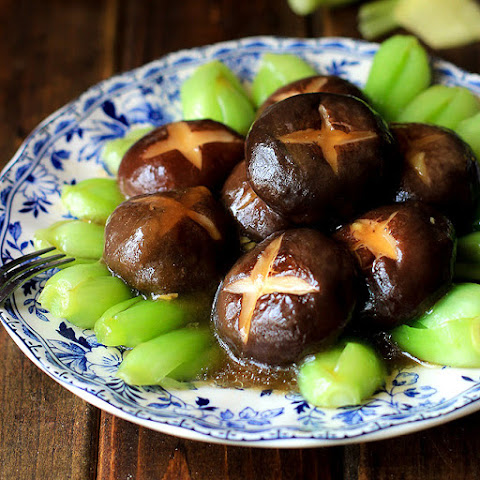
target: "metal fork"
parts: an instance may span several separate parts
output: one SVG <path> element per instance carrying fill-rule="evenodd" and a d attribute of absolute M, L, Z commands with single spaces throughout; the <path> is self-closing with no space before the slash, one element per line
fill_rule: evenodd
<path fill-rule="evenodd" d="M 65 258 L 66 254 L 58 254 L 42 258 L 36 258 L 55 249 L 55 247 L 49 247 L 44 249 L 36 251 L 13 260 L 7 263 L 0 268 L 0 304 L 4 302 L 20 285 L 33 276 L 45 270 L 61 266 L 76 260 L 73 258 Z"/>

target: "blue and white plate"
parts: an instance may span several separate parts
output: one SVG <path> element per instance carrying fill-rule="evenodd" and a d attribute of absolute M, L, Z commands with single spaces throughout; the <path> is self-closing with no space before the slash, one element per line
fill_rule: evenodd
<path fill-rule="evenodd" d="M 47 278 L 44 274 L 27 282 L 4 307 L 0 314 L 3 324 L 16 343 L 33 362 L 62 385 L 90 403 L 115 415 L 158 431 L 191 439 L 263 447 L 303 447 L 344 444 L 390 437 L 429 427 L 480 409 L 480 369 L 431 368 L 419 366 L 410 367 L 394 372 L 385 389 L 363 405 L 333 410 L 314 408 L 297 395 L 268 390 L 230 389 L 199 385 L 193 390 L 168 391 L 159 387 L 130 387 L 114 376 L 122 357 L 121 351 L 98 344 L 92 331 L 76 328 L 64 320 L 52 316 L 39 305 L 38 296 Z M 330 38 L 315 40 L 257 37 L 177 52 L 133 71 L 116 76 L 91 88 L 79 98 L 50 116 L 30 135 L 0 177 L 0 251 L 3 262 L 32 250 L 31 240 L 33 232 L 67 216 L 59 200 L 61 185 L 84 179 L 106 175 L 101 163 L 101 150 L 106 141 L 121 137 L 134 124 L 161 124 L 181 118 L 179 87 L 198 65 L 214 58 L 223 61 L 248 84 L 255 74 L 260 56 L 265 52 L 291 53 L 302 56 L 322 73 L 338 75 L 363 86 L 377 45 L 348 39 Z M 465 86 L 480 95 L 480 76 L 467 73 L 448 63 L 436 60 L 434 64 L 437 82 Z"/>

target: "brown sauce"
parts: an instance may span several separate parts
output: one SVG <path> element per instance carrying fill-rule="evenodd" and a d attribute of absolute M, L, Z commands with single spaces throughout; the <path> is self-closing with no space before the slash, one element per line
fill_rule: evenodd
<path fill-rule="evenodd" d="M 274 390 L 282 392 L 298 392 L 297 380 L 298 368 L 296 364 L 284 368 L 257 364 L 252 362 L 236 360 L 227 350 L 222 349 L 222 358 L 219 366 L 216 370 L 209 373 L 205 378 L 206 383 L 224 388 L 249 388 Z M 362 338 L 356 337 L 361 341 L 371 344 L 383 358 L 387 367 L 387 371 L 389 375 L 395 371 L 423 363 L 399 350 L 391 341 L 387 332 L 379 332 L 371 337 L 366 335 Z"/>
<path fill-rule="evenodd" d="M 233 358 L 224 350 L 221 365 L 217 370 L 209 375 L 208 381 L 216 386 L 232 388 L 249 388 L 268 389 L 284 391 L 297 391 L 297 386 L 296 378 L 298 370 L 296 364 L 285 368 L 277 367 L 262 366 L 251 362 L 240 362 Z"/>

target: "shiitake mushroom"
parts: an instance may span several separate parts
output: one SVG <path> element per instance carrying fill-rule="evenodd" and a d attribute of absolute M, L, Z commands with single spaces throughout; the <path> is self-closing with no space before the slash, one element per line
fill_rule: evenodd
<path fill-rule="evenodd" d="M 220 205 L 215 201 L 207 188 L 201 186 L 188 189 L 138 196 L 132 198 L 118 206 L 108 220 L 105 230 L 104 260 L 110 270 L 132 287 L 145 294 L 161 295 L 197 291 L 204 291 L 219 281 L 222 264 L 222 252 L 225 246 L 226 224 L 225 215 Z"/>
<path fill-rule="evenodd" d="M 349 321 L 356 301 L 357 289 L 355 269 L 352 257 L 342 245 L 316 231 L 309 229 L 295 229 L 273 234 L 239 259 L 227 275 L 217 293 L 212 316 L 220 341 L 230 349 L 234 355 L 241 358 L 271 365 L 284 365 L 299 360 L 300 356 L 311 348 L 327 345 L 335 339 Z"/>
<path fill-rule="evenodd" d="M 331 75 L 317 75 L 298 80 L 288 84 L 278 89 L 266 99 L 264 103 L 258 108 L 257 116 L 261 115 L 268 107 L 282 100 L 300 94 L 324 92 L 347 95 L 351 95 L 366 101 L 366 99 L 360 89 L 350 82 L 337 76 Z"/>
<path fill-rule="evenodd" d="M 372 205 L 382 203 L 387 191 L 393 184 L 391 178 L 396 172 L 396 158 L 391 149 L 392 139 L 385 124 L 366 103 L 354 97 L 327 93 L 310 93 L 291 97 L 273 105 L 255 121 L 246 139 L 247 176 L 253 189 L 272 209 L 292 222 L 300 224 L 318 223 L 324 226 L 348 219 Z"/>
<path fill-rule="evenodd" d="M 478 203 L 480 196 L 480 169 L 471 148 L 457 135 L 451 130 L 438 126 L 416 123 L 393 123 L 390 127 L 403 158 L 403 168 L 396 196 L 396 201 L 415 200 L 429 204 L 449 218 L 454 224 L 458 230 L 464 230 L 470 225 L 478 207 Z"/>
<path fill-rule="evenodd" d="M 448 288 L 452 279 L 456 242 L 454 228 L 448 219 L 428 206 L 417 202 L 408 202 L 403 204 L 396 204 L 373 209 L 339 230 L 334 237 L 345 244 L 354 255 L 360 275 L 366 288 L 363 301 L 359 303 L 358 316 L 363 319 L 363 325 L 388 329 L 411 320 L 421 314 L 435 302 Z"/>
<path fill-rule="evenodd" d="M 397 173 L 397 157 L 392 151 L 392 139 L 384 123 L 363 101 L 347 96 L 325 93 L 292 96 L 270 107 L 255 123 L 246 141 L 247 162 L 237 165 L 222 190 L 223 200 L 244 234 L 258 241 L 295 223 L 318 223 L 331 226 L 384 199 Z M 343 246 L 313 230 L 299 229 L 273 234 L 236 263 L 221 285 L 215 301 L 213 317 L 219 339 L 238 357 L 272 365 L 284 365 L 298 360 L 306 351 L 332 343 L 348 322 L 355 306 L 357 285 L 353 262 Z M 158 295 L 203 289 L 219 278 L 219 259 L 216 252 L 225 240 L 225 221 L 206 188 L 199 187 L 180 191 L 136 197 L 122 204 L 107 223 L 105 260 L 110 269 L 139 291 Z M 415 202 L 373 209 L 334 235 L 352 251 L 367 288 L 359 310 L 361 317 L 382 328 L 390 328 L 418 316 L 442 294 L 451 281 L 456 238 L 451 223 L 445 217 Z M 188 184 L 217 185 L 240 157 L 241 136 L 221 133 L 222 140 L 204 141 L 217 122 L 205 120 L 171 124 L 156 130 L 127 152 L 124 169 L 120 168 L 120 184 L 127 195 L 138 194 L 137 188 L 161 190 Z M 468 185 L 441 210 L 460 222 L 471 215 L 480 190 L 478 169 L 468 148 L 453 134 L 436 126 L 392 125 L 405 162 L 397 200 L 418 199 L 441 207 L 445 192 L 456 192 L 456 182 Z M 171 125 L 183 124 L 175 133 L 198 132 L 199 141 L 188 154 L 182 146 L 169 149 L 173 143 Z M 147 158 L 154 159 L 153 167 L 141 162 Z"/>
<path fill-rule="evenodd" d="M 245 236 L 254 241 L 261 241 L 273 233 L 288 228 L 290 225 L 288 221 L 269 207 L 253 190 L 247 179 L 246 165 L 244 160 L 235 167 L 225 183 L 222 192 L 222 201 L 227 210 L 231 215 L 237 225 L 240 234 Z"/>
<path fill-rule="evenodd" d="M 127 197 L 203 185 L 211 189 L 221 186 L 235 164 L 243 159 L 244 141 L 242 136 L 223 124 L 209 119 L 202 120 L 180 121 L 164 125 L 152 131 L 135 143 L 125 154 L 120 164 L 118 172 L 118 182 L 121 192 Z"/>

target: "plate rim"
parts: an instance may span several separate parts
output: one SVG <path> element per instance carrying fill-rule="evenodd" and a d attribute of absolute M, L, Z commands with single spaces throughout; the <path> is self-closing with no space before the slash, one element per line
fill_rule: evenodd
<path fill-rule="evenodd" d="M 3 307 L 0 311 L 0 320 L 15 343 L 26 356 L 41 370 L 63 387 L 94 406 L 120 418 L 157 431 L 182 438 L 220 444 L 268 448 L 314 448 L 324 446 L 342 445 L 372 441 L 400 436 L 435 426 L 469 414 L 480 409 L 480 397 L 449 412 L 430 418 L 413 419 L 400 424 L 387 426 L 372 432 L 365 432 L 349 437 L 324 439 L 296 437 L 281 439 L 259 438 L 255 440 L 233 440 L 219 437 L 159 421 L 143 419 L 121 409 L 77 386 L 58 378 L 36 358 L 22 339 L 4 318 L 4 311 Z M 297 42 L 317 47 L 334 42 L 351 44 L 378 49 L 379 44 L 345 37 L 306 38 L 262 35 L 247 37 L 236 40 L 230 40 L 197 47 L 182 49 L 165 55 L 133 69 L 117 73 L 91 86 L 75 98 L 56 110 L 39 123 L 27 136 L 0 174 L 0 184 L 4 181 L 6 175 L 22 156 L 26 148 L 35 137 L 52 122 L 67 112 L 85 96 L 115 80 L 148 68 L 160 61 L 166 62 L 177 57 L 186 56 L 189 52 L 204 53 L 213 48 L 232 48 L 240 46 L 244 47 L 251 43 L 286 42 Z M 468 72 L 445 60 L 431 57 L 435 68 L 447 68 L 468 79 L 471 76 L 480 82 L 480 75 Z M 274 427 L 278 431 L 282 427 Z"/>

